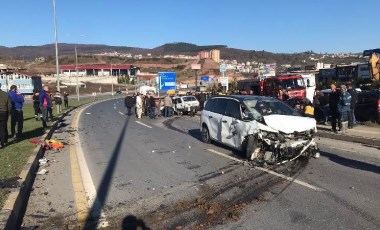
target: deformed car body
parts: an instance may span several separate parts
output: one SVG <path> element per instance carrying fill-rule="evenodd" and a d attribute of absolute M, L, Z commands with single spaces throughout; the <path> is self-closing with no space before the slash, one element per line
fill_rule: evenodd
<path fill-rule="evenodd" d="M 298 113 L 286 104 L 274 98 L 261 96 L 249 96 L 237 95 L 235 96 L 219 96 L 210 98 L 206 103 L 204 109 L 201 114 L 200 122 L 203 142 L 208 143 L 215 141 L 231 147 L 244 153 L 247 158 L 258 162 L 275 163 L 281 163 L 295 159 L 302 155 L 319 157 L 319 150 L 313 136 L 317 130 L 315 119 L 300 116 Z"/>

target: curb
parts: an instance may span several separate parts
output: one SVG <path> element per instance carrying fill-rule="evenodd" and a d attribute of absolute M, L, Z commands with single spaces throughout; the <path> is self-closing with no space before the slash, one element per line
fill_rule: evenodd
<path fill-rule="evenodd" d="M 327 131 L 323 131 L 319 130 L 318 131 L 315 136 L 332 139 L 345 141 L 357 143 L 378 148 L 380 148 L 380 139 L 372 138 L 368 138 L 357 136 L 348 135 L 344 134 L 338 134 Z"/>
<path fill-rule="evenodd" d="M 16 229 L 20 229 L 22 222 L 23 217 L 27 207 L 30 194 L 36 176 L 35 174 L 39 167 L 39 160 L 43 157 L 45 152 L 42 146 L 37 146 L 33 151 L 33 152 L 28 159 L 27 163 L 24 165 L 19 177 L 18 184 L 19 182 L 20 187 L 12 189 L 0 213 L 0 229 L 12 230 Z M 109 100 L 118 99 L 116 98 L 111 98 L 97 101 L 71 108 L 63 113 L 58 119 L 51 127 L 48 132 L 41 137 L 41 139 L 45 140 L 51 138 L 58 125 L 68 114 L 77 109 L 83 106 L 98 103 Z"/>

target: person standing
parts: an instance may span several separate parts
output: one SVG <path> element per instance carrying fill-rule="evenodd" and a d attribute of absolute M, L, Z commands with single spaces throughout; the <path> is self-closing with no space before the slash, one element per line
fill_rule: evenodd
<path fill-rule="evenodd" d="M 39 101 L 39 92 L 37 91 L 35 91 L 32 98 L 33 100 L 34 115 L 36 122 L 39 118 L 40 111 L 39 104 L 40 104 Z"/>
<path fill-rule="evenodd" d="M 16 138 L 21 138 L 22 136 L 24 118 L 23 115 L 23 108 L 24 98 L 21 93 L 21 92 L 17 90 L 17 86 L 16 85 L 12 85 L 8 94 L 11 100 L 12 105 L 11 114 L 11 137 L 12 137 L 16 134 Z M 17 134 L 16 131 L 16 124 L 17 126 Z"/>
<path fill-rule="evenodd" d="M 156 117 L 155 110 L 156 106 L 155 99 L 153 95 L 149 95 L 151 96 L 147 99 L 148 101 L 149 112 L 148 110 L 149 117 L 152 119 L 155 119 Z"/>
<path fill-rule="evenodd" d="M 44 86 L 42 91 L 41 91 L 39 100 L 40 102 L 40 107 L 42 115 L 42 124 L 44 129 L 45 129 L 49 128 L 47 127 L 48 115 L 49 105 L 51 105 L 51 98 L 48 91 L 50 91 L 49 90 L 48 86 Z"/>
<path fill-rule="evenodd" d="M 64 104 L 66 110 L 69 106 L 68 102 L 68 98 L 69 94 L 65 92 L 64 93 L 63 95 L 64 99 Z"/>
<path fill-rule="evenodd" d="M 1 146 L 0 147 L 3 148 L 7 142 L 8 140 L 7 122 L 8 120 L 9 114 L 12 108 L 12 104 L 8 94 L 5 92 L 1 90 L 1 82 L 0 84 L 0 142 Z"/>
<path fill-rule="evenodd" d="M 337 91 L 336 86 L 335 84 L 331 84 L 331 92 L 329 96 L 329 105 L 331 116 L 332 131 L 335 132 L 337 132 L 336 125 L 337 125 L 337 121 L 339 117 L 338 106 L 338 102 L 340 97 L 340 93 Z"/>
<path fill-rule="evenodd" d="M 172 98 L 167 94 L 165 98 L 164 99 L 164 116 L 166 117 L 170 117 L 171 113 L 172 103 Z"/>
<path fill-rule="evenodd" d="M 348 91 L 351 96 L 351 101 L 350 110 L 348 116 L 348 128 L 351 129 L 355 126 L 356 122 L 355 113 L 355 108 L 358 101 L 358 97 L 356 89 L 354 88 L 353 87 L 352 83 L 351 82 L 349 85 L 348 83 Z"/>
<path fill-rule="evenodd" d="M 127 95 L 129 96 L 126 96 L 125 101 L 125 105 L 127 109 L 127 114 L 128 116 L 132 115 L 132 107 L 133 107 L 135 103 L 135 99 L 131 96 Z"/>
<path fill-rule="evenodd" d="M 47 108 L 48 114 L 48 118 L 49 116 L 50 121 L 53 121 L 53 102 L 54 98 L 52 93 L 48 92 L 48 96 L 50 97 L 49 103 Z"/>
<path fill-rule="evenodd" d="M 141 94 L 139 93 L 137 93 L 136 100 L 136 114 L 138 119 L 141 119 L 142 113 L 143 102 L 142 101 Z"/>
<path fill-rule="evenodd" d="M 351 104 L 351 96 L 349 92 L 347 92 L 347 87 L 344 85 L 342 85 L 341 88 L 341 93 L 338 105 L 338 110 L 340 114 L 340 121 L 339 123 L 340 131 L 345 132 L 348 126 L 348 121 Z"/>
<path fill-rule="evenodd" d="M 56 105 L 57 111 L 57 115 L 60 115 L 62 111 L 62 99 L 60 93 L 61 92 L 56 92 L 56 93 L 54 97 L 54 101 Z"/>

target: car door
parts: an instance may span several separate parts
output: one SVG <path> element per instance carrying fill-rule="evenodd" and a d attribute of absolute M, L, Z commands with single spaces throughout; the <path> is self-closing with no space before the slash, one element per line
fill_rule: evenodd
<path fill-rule="evenodd" d="M 215 104 L 212 109 L 209 113 L 207 119 L 208 117 L 209 123 L 209 130 L 211 139 L 215 140 L 219 142 L 222 142 L 222 136 L 221 121 L 226 109 L 227 104 L 227 100 L 224 98 L 217 98 Z"/>
<path fill-rule="evenodd" d="M 234 148 L 238 148 L 240 147 L 239 140 L 238 127 L 236 127 L 240 124 L 241 120 L 241 112 L 240 105 L 239 101 L 238 101 L 234 99 L 228 99 L 227 102 L 225 113 L 221 120 L 221 131 L 222 143 Z"/>

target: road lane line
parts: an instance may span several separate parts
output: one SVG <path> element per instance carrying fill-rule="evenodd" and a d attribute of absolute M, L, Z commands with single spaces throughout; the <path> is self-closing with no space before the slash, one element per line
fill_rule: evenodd
<path fill-rule="evenodd" d="M 143 123 L 139 121 L 135 121 L 135 122 L 148 128 L 152 128 L 152 127 Z"/>
<path fill-rule="evenodd" d="M 325 191 L 324 189 L 314 186 L 306 182 L 301 181 L 297 179 L 280 174 L 271 170 L 260 167 L 255 166 L 254 168 L 272 175 L 282 178 L 300 185 L 311 189 L 317 191 L 321 191 L 319 192 Z M 207 151 L 211 152 L 237 162 L 241 163 L 245 162 L 244 161 L 226 154 L 220 152 L 213 149 L 207 149 Z"/>
<path fill-rule="evenodd" d="M 84 156 L 78 132 L 74 132 L 74 136 L 70 137 L 71 146 L 70 147 L 70 157 L 72 169 L 72 182 L 74 187 L 74 191 L 76 199 L 76 203 L 78 214 L 78 221 L 84 221 L 88 218 L 90 209 L 99 203 L 96 201 L 97 191 L 92 179 L 91 174 Z M 85 109 L 92 105 L 89 105 L 79 111 L 74 115 L 72 123 L 72 128 L 78 131 L 79 123 L 79 119 L 82 113 Z M 108 226 L 105 215 L 102 210 L 99 222 L 99 226 Z M 82 202 L 84 198 L 85 202 Z"/>

